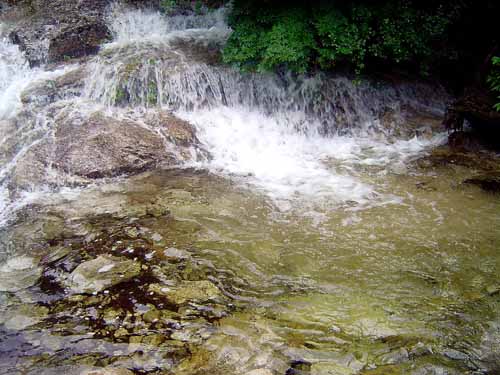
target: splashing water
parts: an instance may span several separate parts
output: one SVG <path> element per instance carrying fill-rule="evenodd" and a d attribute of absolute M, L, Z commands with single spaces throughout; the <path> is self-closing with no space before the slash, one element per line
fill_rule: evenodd
<path fill-rule="evenodd" d="M 23 54 L 16 45 L 12 44 L 2 32 L 2 28 L 0 23 L 0 163 L 0 226 L 5 223 L 10 213 L 36 199 L 36 195 L 29 191 L 12 201 L 8 190 L 9 174 L 16 165 L 18 159 L 42 139 L 47 136 L 50 130 L 42 113 L 31 120 L 25 119 L 17 122 L 15 118 L 23 108 L 22 92 L 35 83 L 54 79 L 71 69 L 70 67 L 49 71 L 39 68 L 31 69 Z M 16 146 L 12 147 L 12 140 L 15 140 Z"/>
<path fill-rule="evenodd" d="M 334 206 L 356 203 L 361 207 L 398 201 L 393 195 L 380 192 L 375 182 L 360 177 L 357 168 L 368 165 L 385 168 L 394 163 L 400 165 L 444 140 L 440 134 L 424 138 L 415 136 L 421 129 L 411 129 L 402 136 L 398 135 L 407 108 L 414 108 L 429 113 L 441 113 L 444 106 L 444 91 L 422 85 L 404 84 L 392 86 L 367 82 L 355 85 L 349 78 L 318 75 L 311 77 L 297 77 L 269 74 L 244 74 L 219 64 L 220 50 L 231 31 L 224 22 L 225 8 L 199 15 L 167 17 L 151 10 L 131 10 L 121 5 L 113 5 L 110 10 L 109 23 L 114 39 L 103 47 L 99 54 L 85 66 L 87 77 L 84 90 L 67 103 L 61 102 L 61 106 L 80 111 L 106 106 L 115 112 L 121 107 L 124 111 L 141 113 L 145 108 L 161 107 L 196 125 L 199 137 L 213 157 L 194 166 L 237 179 L 242 184 L 255 187 L 268 196 L 282 208 L 292 207 L 294 202 L 327 201 Z M 43 67 L 30 69 L 19 49 L 2 36 L 0 43 L 0 119 L 5 134 L 10 120 L 22 109 L 22 93 L 39 81 L 49 81 L 73 68 L 69 67 L 47 72 Z M 43 110 L 14 130 L 20 135 L 15 156 L 6 159 L 0 170 L 2 212 L 7 216 L 7 206 L 16 207 L 20 202 L 10 202 L 7 188 L 9 177 L 19 158 L 52 132 L 53 120 L 46 118 Z M 380 117 L 387 112 L 393 113 L 394 120 L 389 126 L 380 123 Z M 39 187 L 33 185 L 30 195 Z"/>
<path fill-rule="evenodd" d="M 442 134 L 424 138 L 410 131 L 402 139 L 395 136 L 404 121 L 404 108 L 411 107 L 430 113 L 442 113 L 446 96 L 443 90 L 408 84 L 392 86 L 367 82 L 355 84 L 347 78 L 318 75 L 311 77 L 296 77 L 267 74 L 245 74 L 210 62 L 213 50 L 223 45 L 230 31 L 223 22 L 223 9 L 205 16 L 167 17 L 149 11 L 124 11 L 117 8 L 113 14 L 112 28 L 116 39 L 105 47 L 93 64 L 92 73 L 87 82 L 86 97 L 109 106 L 161 107 L 176 110 L 178 115 L 194 124 L 202 141 L 214 158 L 196 166 L 234 177 L 260 189 L 286 208 L 291 200 L 327 199 L 333 204 L 354 201 L 361 205 L 393 201 L 394 196 L 377 193 L 376 187 L 362 181 L 352 173 L 338 171 L 332 164 L 388 166 L 393 163 L 401 164 L 445 140 Z M 390 110 L 402 119 L 389 126 L 380 124 L 380 115 Z"/>
<path fill-rule="evenodd" d="M 499 199 L 459 183 L 478 171 L 458 165 L 436 166 L 429 157 L 429 168 L 412 162 L 446 139 L 437 126 L 448 96 L 440 88 L 419 84 L 353 83 L 350 78 L 321 75 L 307 77 L 267 74 L 243 74 L 219 63 L 219 51 L 230 32 L 223 21 L 224 10 L 204 15 L 167 17 L 149 10 L 130 10 L 118 5 L 112 8 L 109 21 L 115 40 L 103 46 L 97 56 L 64 69 L 48 72 L 46 66 L 30 70 L 18 49 L 3 38 L 0 49 L 0 336 L 0 372 L 11 373 L 21 368 L 31 373 L 66 373 L 86 371 L 88 363 L 107 364 L 146 373 L 166 371 L 178 373 L 243 374 L 268 369 L 280 374 L 296 371 L 289 366 L 311 362 L 311 373 L 430 373 L 486 373 L 471 367 L 487 354 L 498 353 L 498 251 Z M 40 142 L 56 140 L 55 129 L 65 120 L 78 127 L 94 112 L 118 121 L 131 121 L 152 130 L 147 116 L 162 113 L 163 108 L 192 123 L 211 156 L 190 165 L 213 173 L 182 169 L 157 170 L 131 177 L 101 180 L 92 187 L 73 188 L 63 169 L 43 164 L 45 187 L 30 173 L 22 175 L 27 183 L 12 200 L 13 171 Z M 79 263 L 111 255 L 141 264 L 142 273 L 128 282 L 92 295 L 71 295 L 62 290 Z M 164 298 L 151 297 L 152 280 L 171 285 L 201 280 L 228 297 L 220 307 L 217 300 L 183 305 L 170 314 Z M 31 202 L 36 205 L 12 225 L 2 226 L 11 211 Z M 78 72 L 77 85 L 60 86 L 59 74 L 72 73 Z M 166 248 L 181 257 L 174 262 L 163 257 Z M 162 322 L 145 318 L 161 310 Z M 1 292 L 19 288 L 19 282 L 27 287 L 19 292 Z M 96 269 L 102 273 L 110 271 L 110 265 Z M 218 368 L 228 362 L 230 370 Z"/>

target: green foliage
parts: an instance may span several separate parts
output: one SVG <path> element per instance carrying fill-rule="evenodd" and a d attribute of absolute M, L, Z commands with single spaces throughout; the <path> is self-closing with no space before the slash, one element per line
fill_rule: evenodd
<path fill-rule="evenodd" d="M 488 82 L 492 91 L 496 93 L 498 97 L 499 102 L 495 104 L 494 108 L 498 111 L 500 112 L 500 57 L 493 57 L 492 60 L 492 68 L 490 73 L 488 77 Z"/>
<path fill-rule="evenodd" d="M 264 34 L 263 41 L 262 59 L 259 67 L 263 70 L 270 70 L 277 66 L 284 65 L 293 70 L 299 72 L 305 72 L 310 63 L 312 51 L 315 45 L 312 35 L 312 31 L 300 11 L 292 9 L 281 16 L 273 26 L 270 31 Z"/>
<path fill-rule="evenodd" d="M 318 37 L 319 42 L 316 48 L 318 55 L 318 63 L 323 68 L 333 67 L 339 62 L 352 62 L 359 71 L 364 67 L 364 59 L 366 52 L 366 43 L 373 31 L 368 22 L 352 22 L 343 14 L 338 10 L 333 7 L 329 9 L 322 8 L 315 12 L 313 21 Z"/>
<path fill-rule="evenodd" d="M 387 0 L 381 4 L 370 2 L 331 2 L 327 5 L 317 2 L 299 2 L 296 7 L 285 6 L 282 2 L 264 3 L 235 0 L 229 20 L 234 31 L 224 49 L 224 61 L 246 69 L 272 69 L 283 66 L 298 72 L 303 72 L 315 66 L 327 69 L 343 64 L 353 66 L 359 73 L 364 67 L 368 60 L 380 60 L 394 65 L 408 63 L 418 65 L 424 73 L 435 59 L 443 57 L 440 46 L 444 43 L 447 31 L 457 14 L 458 5 L 437 5 L 433 7 L 419 7 L 410 1 L 402 0 Z"/>
<path fill-rule="evenodd" d="M 178 12 L 192 11 L 198 14 L 202 14 L 205 10 L 216 7 L 221 6 L 221 0 L 193 0 L 159 0 L 160 7 L 160 11 L 166 14 L 174 14 Z"/>
<path fill-rule="evenodd" d="M 148 84 L 146 99 L 147 104 L 151 106 L 153 106 L 157 104 L 158 98 L 158 88 L 156 82 L 152 80 L 150 80 Z"/>
<path fill-rule="evenodd" d="M 168 14 L 172 13 L 176 8 L 177 4 L 177 0 L 160 0 L 160 10 L 165 13 Z"/>
<path fill-rule="evenodd" d="M 223 61 L 226 63 L 231 63 L 243 70 L 252 70 L 256 69 L 264 50 L 264 45 L 263 41 L 264 29 L 248 20 L 242 20 L 234 30 L 226 45 L 223 56 Z"/>

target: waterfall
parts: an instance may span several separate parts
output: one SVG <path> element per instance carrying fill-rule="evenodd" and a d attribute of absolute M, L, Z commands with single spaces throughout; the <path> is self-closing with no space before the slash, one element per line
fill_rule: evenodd
<path fill-rule="evenodd" d="M 23 54 L 16 45 L 12 44 L 2 32 L 0 23 L 0 226 L 8 217 L 10 212 L 37 198 L 28 191 L 23 193 L 23 198 L 19 197 L 13 201 L 10 197 L 8 186 L 11 171 L 15 168 L 17 162 L 21 157 L 50 133 L 50 125 L 43 113 L 26 113 L 26 117 L 19 115 L 25 108 L 22 98 L 23 92 L 32 85 L 38 82 L 49 81 L 65 73 L 69 68 L 64 68 L 46 72 L 43 68 L 30 68 Z"/>
<path fill-rule="evenodd" d="M 151 11 L 129 11 L 115 7 L 112 24 L 114 41 L 106 45 L 93 63 L 86 87 L 86 97 L 109 107 L 142 108 L 163 107 L 196 125 L 199 136 L 213 156 L 210 160 L 196 165 L 218 173 L 231 176 L 263 191 L 285 207 L 296 197 L 323 198 L 337 204 L 352 201 L 362 204 L 379 201 L 382 196 L 374 188 L 346 171 L 338 172 L 336 164 L 341 163 L 350 168 L 354 165 L 374 165 L 386 167 L 392 164 L 401 164 L 442 141 L 442 133 L 429 138 L 417 137 L 414 131 L 399 137 L 405 109 L 409 107 L 435 114 L 443 114 L 446 95 L 440 88 L 414 84 L 391 85 L 366 81 L 358 82 L 348 78 L 323 74 L 308 76 L 244 73 L 218 63 L 219 53 L 230 32 L 223 20 L 224 9 L 202 16 L 188 16 L 166 17 Z M 386 111 L 392 111 L 399 120 L 389 126 L 381 123 L 380 118 Z"/>
<path fill-rule="evenodd" d="M 113 37 L 94 58 L 53 70 L 46 67 L 30 68 L 20 50 L 0 33 L 0 209 L 5 218 L 12 207 L 20 206 L 20 196 L 12 198 L 8 188 L 18 159 L 40 142 L 52 136 L 55 118 L 62 112 L 85 113 L 105 109 L 114 117 L 132 116 L 136 119 L 149 109 L 160 108 L 172 112 L 196 126 L 200 140 L 211 154 L 210 158 L 188 164 L 234 179 L 263 193 L 284 208 L 292 206 L 294 201 L 326 201 L 336 206 L 355 203 L 361 207 L 395 201 L 393 196 L 381 193 L 377 187 L 359 177 L 358 168 L 368 166 L 386 169 L 410 160 L 443 141 L 444 136 L 438 133 L 425 137 L 418 136 L 426 131 L 426 125 L 406 129 L 402 126 L 408 109 L 438 114 L 443 112 L 447 96 L 439 87 L 410 83 L 396 85 L 367 81 L 358 82 L 348 77 L 317 74 L 310 76 L 296 76 L 292 74 L 243 73 L 220 63 L 220 52 L 231 31 L 224 22 L 225 8 L 196 15 L 166 16 L 148 9 L 129 9 L 119 3 L 110 7 L 108 22 Z M 54 106 L 45 106 L 43 97 L 37 97 L 36 88 L 39 83 L 50 86 L 53 80 L 75 69 L 82 69 L 86 75 L 83 87 L 74 89 L 67 94 L 57 92 Z M 50 186 L 65 186 L 67 180 L 51 169 L 50 162 L 45 171 L 53 181 Z M 52 188 L 33 183 L 25 194 Z M 27 93 L 36 94 L 33 100 L 23 99 Z M 387 112 L 392 121 L 380 121 Z"/>

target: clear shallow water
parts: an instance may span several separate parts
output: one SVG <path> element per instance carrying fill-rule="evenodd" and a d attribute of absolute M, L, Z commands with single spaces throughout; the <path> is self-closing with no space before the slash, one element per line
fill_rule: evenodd
<path fill-rule="evenodd" d="M 497 197 L 461 183 L 487 167 L 477 155 L 465 166 L 426 159 L 446 139 L 427 119 L 439 116 L 447 99 L 439 88 L 408 84 L 397 87 L 358 85 L 343 77 L 281 77 L 269 75 L 246 75 L 206 62 L 207 53 L 198 49 L 221 45 L 229 32 L 221 20 L 222 11 L 208 17 L 166 18 L 149 11 L 123 11 L 115 7 L 111 26 L 115 37 L 89 65 L 85 85 L 74 111 L 109 106 L 110 112 L 138 117 L 149 107 L 163 107 L 192 122 L 212 157 L 185 169 L 155 172 L 122 180 L 103 181 L 96 188 L 56 190 L 36 185 L 11 203 L 7 188 L 15 157 L 1 166 L 4 206 L 25 204 L 14 221 L 1 228 L 0 324 L 1 373 L 77 373 L 89 367 L 113 366 L 130 368 L 140 373 L 159 371 L 178 374 L 242 374 L 264 367 L 282 375 L 299 360 L 305 374 L 454 374 L 493 371 L 498 354 L 499 288 L 500 202 Z M 140 262 L 143 273 L 127 284 L 92 296 L 71 295 L 65 286 L 69 274 L 78 265 L 106 253 Z M 3 40 L 0 49 L 16 53 L 0 55 L 3 121 L 19 114 L 23 90 L 35 80 L 51 79 L 57 73 L 13 68 L 12 58 L 24 61 L 15 47 Z M 223 307 L 200 303 L 174 309 L 150 298 L 150 283 L 210 280 L 225 296 Z M 146 322 L 145 312 L 159 308 L 171 315 L 164 326 Z M 172 261 L 161 255 L 171 246 L 189 252 L 188 260 Z M 35 127 L 40 134 L 20 143 L 19 156 L 52 128 Z M 418 121 L 405 118 L 409 106 L 424 114 Z M 393 113 L 393 121 L 381 121 L 382 113 Z M 499 168 L 495 156 L 490 155 L 494 168 Z M 126 92 L 129 101 L 117 100 Z M 12 80 L 12 70 L 22 78 Z M 108 316 L 121 309 L 118 318 Z M 201 326 L 204 332 L 190 335 Z"/>
<path fill-rule="evenodd" d="M 65 237 L 64 243 L 79 243 L 77 233 L 87 239 L 72 248 L 77 252 L 100 251 L 92 243 L 100 231 L 116 233 L 115 225 L 139 228 L 141 240 L 158 233 L 162 243 L 136 246 L 135 257 L 173 247 L 187 250 L 193 258 L 179 270 L 182 278 L 212 280 L 224 292 L 233 308 L 227 316 L 218 320 L 214 331 L 207 339 L 191 347 L 192 355 L 186 357 L 175 373 L 196 373 L 201 370 L 216 374 L 241 374 L 263 366 L 283 374 L 294 360 L 304 360 L 313 364 L 312 374 L 370 373 L 369 369 L 399 373 L 431 373 L 445 367 L 449 373 L 467 374 L 486 365 L 480 359 L 497 349 L 484 341 L 498 320 L 499 308 L 498 294 L 490 293 L 497 288 L 500 263 L 498 256 L 500 205 L 498 198 L 473 187 L 455 187 L 471 170 L 440 167 L 428 169 L 414 168 L 411 175 L 390 174 L 385 177 L 387 188 L 404 197 L 401 203 L 355 210 L 347 208 L 306 215 L 302 208 L 280 212 L 266 195 L 237 187 L 226 180 L 190 170 L 153 173 L 63 199 L 53 197 L 30 222 L 19 223 L 8 236 L 11 240 L 33 226 L 43 228 L 37 243 L 42 244 L 42 238 L 52 238 L 50 247 L 27 253 L 31 256 L 54 252 Z M 148 354 L 141 362 L 120 357 L 115 352 L 122 345 L 111 338 L 95 339 L 97 346 L 101 339 L 109 347 L 103 351 L 119 365 L 131 366 L 136 369 L 167 366 L 166 362 L 153 360 Z M 168 221 L 142 216 L 143 207 L 152 203 L 157 207 L 168 207 L 172 219 Z M 25 302 L 47 298 L 66 301 L 62 294 L 41 297 L 48 292 L 40 285 L 23 292 Z M 93 357 L 97 351 L 74 344 L 63 349 L 75 368 L 85 366 L 74 354 L 82 351 Z M 141 262 L 147 265 L 163 264 L 164 260 L 154 257 Z M 27 329 L 33 334 L 46 323 Z M 130 311 L 141 311 L 138 303 Z M 463 357 L 450 359 L 458 351 Z M 101 222 L 107 216 L 117 219 Z M 159 349 L 153 345 L 146 352 Z M 423 181 L 429 189 L 420 188 Z"/>

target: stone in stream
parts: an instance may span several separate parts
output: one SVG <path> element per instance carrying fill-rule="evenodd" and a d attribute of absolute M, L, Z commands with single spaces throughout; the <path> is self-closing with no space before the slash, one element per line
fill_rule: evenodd
<path fill-rule="evenodd" d="M 42 274 L 42 270 L 38 265 L 38 261 L 32 257 L 26 256 L 18 256 L 5 260 L 7 261 L 0 266 L 0 292 L 16 292 L 33 286 L 38 280 Z"/>
<path fill-rule="evenodd" d="M 133 372 L 129 370 L 124 368 L 110 367 L 104 367 L 106 368 L 98 369 L 86 370 L 80 373 L 80 375 L 131 375 L 135 374 Z"/>
<path fill-rule="evenodd" d="M 135 261 L 107 255 L 102 255 L 97 258 L 80 264 L 69 276 L 66 283 L 72 292 L 77 293 L 96 293 L 125 281 L 129 280 L 139 275 L 141 271 L 141 264 Z"/>
<path fill-rule="evenodd" d="M 111 34 L 105 23 L 104 17 L 106 6 L 110 3 L 106 0 L 88 0 L 84 2 L 61 0 L 34 0 L 29 2 L 26 12 L 28 16 L 10 33 L 10 39 L 19 46 L 26 56 L 31 66 L 35 66 L 45 62 L 60 62 L 72 58 L 90 55 L 97 53 L 101 44 L 110 38 Z"/>
<path fill-rule="evenodd" d="M 469 359 L 468 355 L 460 351 L 453 349 L 447 349 L 443 351 L 443 355 L 448 358 L 452 360 L 461 361 L 465 361 Z"/>
<path fill-rule="evenodd" d="M 497 316 L 497 320 L 488 322 L 487 328 L 483 334 L 479 346 L 475 350 L 477 360 L 480 364 L 482 369 L 484 369 L 486 373 L 496 374 L 500 373 L 500 320 Z"/>
<path fill-rule="evenodd" d="M 260 368 L 262 369 L 256 369 L 248 372 L 244 375 L 273 375 L 274 373 L 270 369 Z"/>
<path fill-rule="evenodd" d="M 381 365 L 385 365 L 398 364 L 409 361 L 409 355 L 408 351 L 404 348 L 400 348 L 400 349 L 395 350 L 383 355 L 379 358 L 379 361 Z"/>
<path fill-rule="evenodd" d="M 184 260 L 192 258 L 191 257 L 191 256 L 187 251 L 178 249 L 176 248 L 170 247 L 165 250 L 163 254 L 166 259 L 170 261 L 180 261 Z"/>
<path fill-rule="evenodd" d="M 464 184 L 476 185 L 485 191 L 493 193 L 500 193 L 500 174 L 495 174 L 491 173 L 493 174 L 489 174 L 478 176 L 464 180 Z"/>
<path fill-rule="evenodd" d="M 7 329 L 11 330 L 15 330 L 19 331 L 38 323 L 42 321 L 47 317 L 49 310 L 47 307 L 37 305 L 29 304 L 20 304 L 22 305 L 15 306 L 15 305 L 8 308 L 7 311 L 0 313 L 0 324 L 3 324 Z"/>
<path fill-rule="evenodd" d="M 200 281 L 184 281 L 175 287 L 159 284 L 151 284 L 149 287 L 149 291 L 164 297 L 170 303 L 177 306 L 183 305 L 189 302 L 194 303 L 201 303 L 213 300 L 220 300 L 223 296 L 219 289 L 212 283 L 206 280 Z"/>
<path fill-rule="evenodd" d="M 79 107 L 64 107 L 57 103 L 52 105 L 55 118 L 49 121 L 54 121 L 54 136 L 42 140 L 31 147 L 17 160 L 9 181 L 9 187 L 12 192 L 29 189 L 36 185 L 54 184 L 54 173 L 61 183 L 67 180 L 67 184 L 89 184 L 95 179 L 135 174 L 160 167 L 166 167 L 208 156 L 196 136 L 192 125 L 164 112 L 151 110 L 145 118 L 140 119 L 131 114 L 117 118 L 95 110 L 90 113 L 81 112 Z"/>

